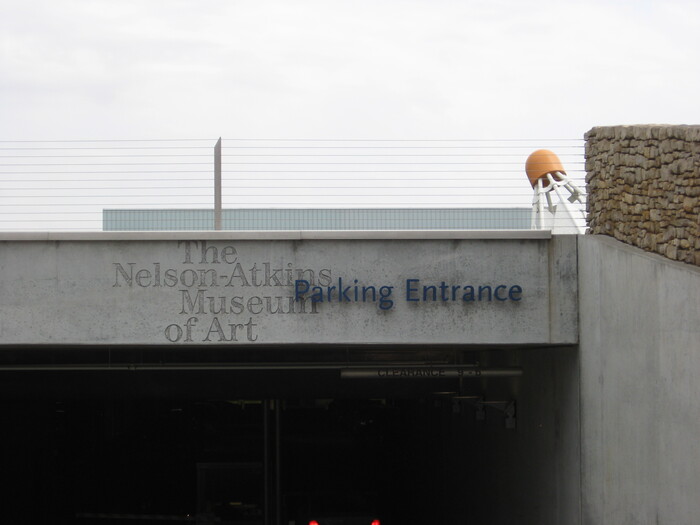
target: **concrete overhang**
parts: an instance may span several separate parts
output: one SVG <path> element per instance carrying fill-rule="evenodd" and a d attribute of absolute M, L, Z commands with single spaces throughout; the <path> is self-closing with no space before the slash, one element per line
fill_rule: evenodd
<path fill-rule="evenodd" d="M 136 232 L 125 231 L 113 232 L 68 232 L 56 231 L 38 232 L 32 231 L 0 232 L 0 241 L 124 241 L 185 240 L 196 239 L 217 241 L 234 240 L 382 240 L 390 239 L 399 240 L 464 239 L 549 239 L 553 236 L 550 230 L 293 230 L 213 231 L 158 231 Z"/>
<path fill-rule="evenodd" d="M 456 345 L 460 346 L 569 345 L 578 343 L 577 236 L 552 236 L 550 231 L 417 230 L 411 231 L 46 232 L 17 232 L 0 234 L 0 344 L 4 346 L 46 345 L 205 346 L 268 345 Z"/>

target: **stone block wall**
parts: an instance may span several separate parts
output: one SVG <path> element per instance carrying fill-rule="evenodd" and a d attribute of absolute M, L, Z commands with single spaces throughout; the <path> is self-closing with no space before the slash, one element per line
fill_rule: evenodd
<path fill-rule="evenodd" d="M 585 134 L 586 177 L 588 198 L 587 206 L 589 233 L 612 236 L 621 241 L 675 260 L 700 266 L 700 126 L 635 125 L 629 126 L 595 127 Z"/>

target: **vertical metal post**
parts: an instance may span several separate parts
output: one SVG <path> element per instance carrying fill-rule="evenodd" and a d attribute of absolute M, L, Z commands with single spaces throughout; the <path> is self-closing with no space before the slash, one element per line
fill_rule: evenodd
<path fill-rule="evenodd" d="M 221 169 L 222 162 L 221 161 L 221 138 L 219 138 L 214 149 L 214 173 L 215 177 L 214 186 L 215 195 L 214 212 L 214 230 L 222 230 L 222 192 Z"/>
<path fill-rule="evenodd" d="M 275 525 L 282 525 L 281 522 L 282 500 L 281 496 L 281 428 L 280 424 L 281 414 L 281 404 L 279 398 L 275 402 L 275 453 L 276 459 L 275 464 L 276 468 L 275 475 L 275 480 L 276 518 Z"/>
<path fill-rule="evenodd" d="M 263 407 L 263 434 L 264 458 L 263 462 L 264 482 L 264 525 L 270 525 L 271 506 L 269 490 L 270 484 L 270 478 L 269 474 L 270 468 L 270 455 L 269 450 L 270 446 L 269 433 L 269 424 L 270 400 L 264 400 Z"/>

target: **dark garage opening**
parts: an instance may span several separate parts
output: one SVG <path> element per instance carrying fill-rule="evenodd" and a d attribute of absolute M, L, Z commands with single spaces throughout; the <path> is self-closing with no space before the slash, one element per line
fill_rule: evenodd
<path fill-rule="evenodd" d="M 101 524 L 178 522 L 265 525 L 305 525 L 333 507 L 379 519 L 383 525 L 422 523 L 446 524 L 457 522 L 505 523 L 513 517 L 530 524 L 549 511 L 545 498 L 557 488 L 557 464 L 562 453 L 561 426 L 568 416 L 561 403 L 562 370 L 569 374 L 575 369 L 575 355 L 559 350 L 512 351 L 463 356 L 458 359 L 522 366 L 526 373 L 520 378 L 479 380 L 461 383 L 453 380 L 339 380 L 337 370 L 253 371 L 3 371 L 1 417 L 4 425 L 2 459 L 6 503 L 3 522 Z M 511 401 L 517 408 L 517 418 L 505 409 Z"/>

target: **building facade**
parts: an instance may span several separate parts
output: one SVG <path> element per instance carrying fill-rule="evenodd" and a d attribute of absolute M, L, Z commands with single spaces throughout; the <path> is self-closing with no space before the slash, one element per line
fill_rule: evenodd
<path fill-rule="evenodd" d="M 0 257 L 0 336 L 3 409 L 9 426 L 3 460 L 14 481 L 8 515 L 20 523 L 47 519 L 82 523 L 132 519 L 235 523 L 307 523 L 315 516 L 317 495 L 362 494 L 363 504 L 385 523 L 457 522 L 559 524 L 693 523 L 700 510 L 694 490 L 700 477 L 696 438 L 700 433 L 699 381 L 700 268 L 692 263 L 697 236 L 689 225 L 664 242 L 686 252 L 679 261 L 630 242 L 642 238 L 631 221 L 664 238 L 668 225 L 652 226 L 655 201 L 626 203 L 635 190 L 623 188 L 621 201 L 635 212 L 610 230 L 630 235 L 557 235 L 537 230 L 240 231 L 51 233 L 4 233 Z M 672 134 L 640 128 L 594 129 L 589 136 L 606 137 L 605 147 L 591 143 L 590 189 L 604 172 L 606 192 L 633 166 L 614 167 L 635 134 L 662 142 Z M 590 201 L 595 213 L 608 202 L 596 194 Z"/>

